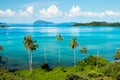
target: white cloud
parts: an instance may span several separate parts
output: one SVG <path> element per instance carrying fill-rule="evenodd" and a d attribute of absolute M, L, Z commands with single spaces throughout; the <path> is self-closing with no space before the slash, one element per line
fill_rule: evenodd
<path fill-rule="evenodd" d="M 116 17 L 120 16 L 120 12 L 115 12 L 111 10 L 107 10 L 103 12 L 97 12 L 85 11 L 86 12 L 81 11 L 79 6 L 73 6 L 69 12 L 64 15 L 67 15 L 69 17 L 96 17 L 100 18 L 108 16 L 111 17 Z"/>
<path fill-rule="evenodd" d="M 5 11 L 1 10 L 0 11 L 0 16 L 4 17 L 7 16 L 12 16 L 16 13 L 10 9 L 6 9 Z"/>
<path fill-rule="evenodd" d="M 26 10 L 22 11 L 24 10 L 14 11 L 10 9 L 6 9 L 5 11 L 1 10 L 0 11 L 0 16 L 2 17 L 6 17 L 10 16 L 8 17 L 13 16 L 14 18 L 14 16 L 18 17 L 17 16 L 21 17 L 19 16 L 28 16 L 32 14 L 33 14 L 33 6 L 28 7 Z"/>
<path fill-rule="evenodd" d="M 73 6 L 69 13 L 68 12 L 68 16 L 72 17 L 77 16 L 81 15 L 80 14 L 80 7 L 78 6 Z"/>
<path fill-rule="evenodd" d="M 33 13 L 33 6 L 31 6 L 27 8 L 26 11 L 31 14 Z"/>
<path fill-rule="evenodd" d="M 64 18 L 68 20 L 69 18 L 69 20 L 75 17 L 81 18 L 79 17 L 90 18 L 88 17 L 92 18 L 96 18 L 96 19 L 109 17 L 110 18 L 119 18 L 120 16 L 120 12 L 115 11 L 111 10 L 107 10 L 100 12 L 84 11 L 86 10 L 82 11 L 80 7 L 81 6 L 72 6 L 72 8 L 67 12 L 61 12 L 58 6 L 54 5 L 49 6 L 47 9 L 44 8 L 39 11 L 36 11 L 35 13 L 34 8 L 33 6 L 29 6 L 24 10 L 20 10 L 16 11 L 9 9 L 4 10 L 0 10 L 0 19 L 1 17 L 4 18 L 6 20 L 23 20 L 21 19 L 27 20 L 40 19 L 38 18 L 45 19 L 49 19 L 47 18 L 54 20 L 55 22 L 56 18 L 58 20 L 64 20 Z"/>
<path fill-rule="evenodd" d="M 39 11 L 40 15 L 41 17 L 41 15 L 45 17 L 55 17 L 63 15 L 62 14 L 62 13 L 56 5 L 52 5 L 47 9 L 43 9 Z"/>

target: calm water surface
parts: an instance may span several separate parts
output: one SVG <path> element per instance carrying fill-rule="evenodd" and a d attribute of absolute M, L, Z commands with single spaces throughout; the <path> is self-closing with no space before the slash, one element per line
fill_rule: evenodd
<path fill-rule="evenodd" d="M 38 45 L 39 43 L 39 47 L 33 54 L 33 64 L 34 68 L 39 66 L 40 64 L 44 63 L 44 46 L 46 47 L 47 61 L 50 66 L 53 67 L 57 66 L 58 62 L 58 43 L 56 40 L 56 35 L 60 33 L 63 37 L 63 41 L 61 43 L 61 64 L 64 66 L 68 66 L 73 65 L 73 51 L 71 47 L 69 47 L 69 45 L 71 38 L 76 37 L 78 42 L 79 42 L 79 46 L 76 49 L 76 61 L 82 60 L 82 55 L 80 52 L 80 48 L 83 47 L 87 47 L 88 50 L 85 56 L 93 55 L 97 55 L 98 49 L 100 54 L 100 55 L 110 61 L 113 61 L 113 54 L 115 53 L 116 49 L 116 48 L 120 48 L 120 28 L 114 27 L 91 27 L 87 26 L 79 27 L 64 27 L 66 26 L 60 27 L 37 27 L 26 27 L 22 26 L 24 27 L 16 27 L 4 28 L 0 28 L 0 45 L 1 43 L 4 47 L 4 52 L 2 53 L 3 57 L 9 57 L 8 68 L 11 69 L 27 69 L 28 67 L 28 55 L 26 49 L 24 48 L 23 39 L 26 34 L 31 34 L 34 40 L 37 40 Z"/>

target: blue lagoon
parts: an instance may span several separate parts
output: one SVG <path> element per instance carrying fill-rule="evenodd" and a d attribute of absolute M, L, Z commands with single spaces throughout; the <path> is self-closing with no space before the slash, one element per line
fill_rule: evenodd
<path fill-rule="evenodd" d="M 63 37 L 63 41 L 61 41 L 61 65 L 64 66 L 69 66 L 73 65 L 73 51 L 71 47 L 69 47 L 70 40 L 74 37 L 76 37 L 78 42 L 79 42 L 79 46 L 76 49 L 76 62 L 79 62 L 77 61 L 82 60 L 82 55 L 80 51 L 80 48 L 83 47 L 87 47 L 87 53 L 85 54 L 85 58 L 86 57 L 90 55 L 97 55 L 98 52 L 98 50 L 100 55 L 110 61 L 113 61 L 113 55 L 115 52 L 117 50 L 115 49 L 120 47 L 120 29 L 116 27 L 112 27 L 108 26 L 109 27 L 103 26 L 97 26 L 93 27 L 87 26 L 74 27 L 58 26 L 50 27 L 45 26 L 31 27 L 25 27 L 23 26 L 19 27 L 14 27 L 4 28 L 0 28 L 0 42 L 4 47 L 5 50 L 4 51 L 2 54 L 3 57 L 8 57 L 9 59 L 8 65 L 8 69 L 28 69 L 28 54 L 25 48 L 24 49 L 23 39 L 25 35 L 30 34 L 34 40 L 36 40 L 39 45 L 39 48 L 35 51 L 33 53 L 33 66 L 34 68 L 39 66 L 44 63 L 44 45 L 46 48 L 46 55 L 48 64 L 52 67 L 56 67 L 58 64 L 58 43 L 56 39 L 56 35 L 60 33 Z"/>

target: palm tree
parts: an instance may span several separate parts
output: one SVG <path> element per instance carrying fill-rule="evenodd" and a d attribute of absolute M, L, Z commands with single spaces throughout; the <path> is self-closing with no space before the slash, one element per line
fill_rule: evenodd
<path fill-rule="evenodd" d="M 98 60 L 100 56 L 99 50 L 98 50 L 96 58 L 96 70 L 97 72 L 98 64 Z"/>
<path fill-rule="evenodd" d="M 77 39 L 76 38 L 72 38 L 72 40 L 70 42 L 70 47 L 72 47 L 74 54 L 74 68 L 76 65 L 75 59 L 76 61 L 75 56 L 75 49 L 78 45 Z"/>
<path fill-rule="evenodd" d="M 36 41 L 32 39 L 30 35 L 26 35 L 24 38 L 24 45 L 28 52 L 29 56 L 29 64 L 30 70 L 30 74 L 32 74 L 32 52 L 35 51 L 38 46 L 38 44 L 36 44 Z"/>
<path fill-rule="evenodd" d="M 0 45 L 0 53 L 3 53 L 1 52 L 4 50 L 2 45 Z M 0 62 L 2 59 L 2 55 L 0 54 Z"/>
<path fill-rule="evenodd" d="M 59 43 L 59 55 L 58 62 L 60 65 L 60 43 L 63 39 L 61 34 L 58 34 L 57 36 L 57 40 Z"/>
<path fill-rule="evenodd" d="M 83 58 L 83 62 L 85 57 L 84 55 L 87 51 L 87 48 L 86 47 L 82 47 L 80 50 L 81 54 L 82 52 Z"/>
<path fill-rule="evenodd" d="M 115 54 L 114 55 L 114 60 L 120 60 L 120 49 L 117 49 Z"/>

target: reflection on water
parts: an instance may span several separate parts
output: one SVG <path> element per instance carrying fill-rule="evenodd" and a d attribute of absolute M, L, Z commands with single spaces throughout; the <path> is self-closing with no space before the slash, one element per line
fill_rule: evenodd
<path fill-rule="evenodd" d="M 63 38 L 63 40 L 61 43 L 61 62 L 63 66 L 68 66 L 73 65 L 73 50 L 69 47 L 69 43 L 72 37 L 76 37 L 79 43 L 79 47 L 76 48 L 76 61 L 78 61 L 82 59 L 82 55 L 80 52 L 80 47 L 84 46 L 88 48 L 88 51 L 86 55 L 85 55 L 86 57 L 90 55 L 97 55 L 97 51 L 99 50 L 101 56 L 105 57 L 106 58 L 111 61 L 113 60 L 113 55 L 115 52 L 116 48 L 119 48 L 120 44 L 119 42 L 120 38 L 120 30 L 119 28 L 107 27 L 89 27 L 86 26 L 82 27 L 16 27 L 4 28 L 0 28 L 0 45 L 1 43 L 4 47 L 5 48 L 3 56 L 8 56 L 10 60 L 8 64 L 10 69 L 15 68 L 20 69 L 24 69 L 28 68 L 28 56 L 27 52 L 24 47 L 23 42 L 23 37 L 27 34 L 31 34 L 34 39 L 37 40 L 38 45 L 39 43 L 39 47 L 33 54 L 33 63 L 34 67 L 36 67 L 43 63 L 44 63 L 44 45 L 46 45 L 46 49 L 47 61 L 50 66 L 57 66 L 58 60 L 58 43 L 56 40 L 56 35 L 58 34 L 62 34 Z M 23 65 L 24 63 L 24 67 Z"/>

